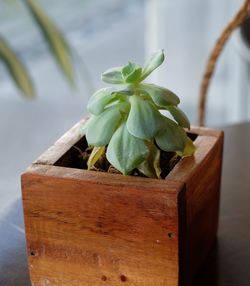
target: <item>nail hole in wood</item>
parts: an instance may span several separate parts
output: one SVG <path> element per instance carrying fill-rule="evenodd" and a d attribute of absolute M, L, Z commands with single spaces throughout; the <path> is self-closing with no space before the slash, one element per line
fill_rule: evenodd
<path fill-rule="evenodd" d="M 121 275 L 120 278 L 120 279 L 122 282 L 126 282 L 127 281 L 127 277 L 125 275 Z"/>
<path fill-rule="evenodd" d="M 173 238 L 174 234 L 172 233 L 168 233 L 168 236 L 169 238 Z"/>
<path fill-rule="evenodd" d="M 36 256 L 36 253 L 33 251 L 31 251 L 30 254 L 32 256 Z"/>
<path fill-rule="evenodd" d="M 107 278 L 104 274 L 101 278 L 102 281 L 107 281 Z"/>

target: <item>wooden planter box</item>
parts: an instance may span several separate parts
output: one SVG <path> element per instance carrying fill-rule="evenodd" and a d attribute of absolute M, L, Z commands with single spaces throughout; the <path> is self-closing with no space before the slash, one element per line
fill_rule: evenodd
<path fill-rule="evenodd" d="M 72 146 L 82 139 L 79 135 L 83 120 L 76 125 L 33 163 L 22 176 L 22 189 L 29 267 L 32 285 L 85 286 L 107 285 L 112 286 L 124 285 L 143 286 L 167 286 L 188 285 L 215 242 L 218 223 L 219 195 L 223 141 L 223 132 L 195 127 L 190 132 L 197 135 L 195 142 L 197 149 L 194 157 L 186 158 L 177 163 L 165 180 L 160 180 L 89 171 L 72 167 Z"/>

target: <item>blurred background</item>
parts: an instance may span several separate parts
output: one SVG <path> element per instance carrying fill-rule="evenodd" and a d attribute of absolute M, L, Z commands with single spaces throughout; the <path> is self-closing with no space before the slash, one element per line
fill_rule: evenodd
<path fill-rule="evenodd" d="M 99 75 L 109 67 L 124 65 L 130 60 L 142 64 L 148 55 L 159 48 L 165 48 L 166 62 L 151 78 L 153 82 L 168 87 L 180 96 L 182 109 L 186 112 L 194 125 L 196 121 L 199 88 L 206 61 L 215 41 L 224 27 L 242 3 L 240 0 L 125 0 L 36 0 L 28 1 L 0 0 L 0 33 L 15 54 L 25 65 L 36 91 L 36 98 L 29 100 L 18 88 L 9 73 L 10 68 L 0 56 L 0 167 L 0 214 L 5 213 L 20 196 L 20 175 L 33 160 L 76 122 L 86 114 L 86 104 L 92 92 L 103 85 Z M 249 81 L 250 73 L 249 24 L 235 32 L 226 47 L 220 59 L 210 88 L 206 122 L 208 126 L 220 126 L 250 119 Z M 51 50 L 50 44 L 43 33 L 27 4 L 38 3 L 47 16 L 61 32 L 71 49 L 75 79 L 75 88 L 71 85 L 54 54 Z"/>

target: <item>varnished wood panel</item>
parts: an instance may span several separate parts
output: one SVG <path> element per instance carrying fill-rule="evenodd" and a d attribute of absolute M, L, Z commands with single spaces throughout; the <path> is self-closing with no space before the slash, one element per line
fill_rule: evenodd
<path fill-rule="evenodd" d="M 194 156 L 183 160 L 177 164 L 167 178 L 185 183 L 186 189 L 186 233 L 183 257 L 186 266 L 183 275 L 185 276 L 186 284 L 190 284 L 192 280 L 204 261 L 215 242 L 218 225 L 220 188 L 223 141 L 223 133 L 218 131 L 213 132 L 209 131 L 209 136 L 205 135 L 199 135 L 195 142 L 197 150 Z"/>
<path fill-rule="evenodd" d="M 53 285 L 100 285 L 104 282 L 108 285 L 119 285 L 125 282 L 129 285 L 153 285 L 166 286 L 178 285 L 178 196 L 183 188 L 183 183 L 171 182 L 167 185 L 162 181 L 148 180 L 146 184 L 143 178 L 131 178 L 129 185 L 125 179 L 120 180 L 120 176 L 113 175 L 111 180 L 107 181 L 107 174 L 102 174 L 96 182 L 95 177 L 85 181 L 83 171 L 79 170 L 70 178 L 64 175 L 69 170 L 59 167 L 43 166 L 35 167 L 35 173 L 32 173 L 32 169 L 23 176 L 23 195 L 25 219 L 31 277 L 34 285 L 45 285 L 48 281 Z M 41 174 L 37 174 L 39 167 Z"/>

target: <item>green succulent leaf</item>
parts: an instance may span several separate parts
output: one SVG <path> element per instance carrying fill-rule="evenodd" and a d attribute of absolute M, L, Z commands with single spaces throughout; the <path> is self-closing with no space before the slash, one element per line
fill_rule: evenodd
<path fill-rule="evenodd" d="M 127 121 L 127 128 L 130 133 L 134 136 L 143 139 L 149 139 L 153 138 L 156 134 L 162 127 L 162 116 L 155 106 L 148 100 L 141 97 L 142 96 L 135 95 L 130 97 L 131 107 Z"/>
<path fill-rule="evenodd" d="M 0 59 L 2 59 L 9 71 L 18 88 L 20 89 L 25 96 L 31 98 L 35 96 L 35 93 L 32 81 L 30 76 L 28 72 L 23 64 L 12 50 L 6 41 L 2 38 L 0 38 Z"/>
<path fill-rule="evenodd" d="M 144 79 L 150 74 L 158 67 L 163 63 L 164 59 L 164 51 L 162 50 L 158 50 L 157 52 L 153 53 L 149 59 L 146 63 L 144 69 L 143 67 L 141 79 L 143 80 Z"/>
<path fill-rule="evenodd" d="M 88 169 L 88 170 L 95 165 L 95 163 L 102 157 L 105 152 L 105 146 L 101 146 L 99 147 L 94 147 L 91 153 L 87 163 Z"/>
<path fill-rule="evenodd" d="M 93 94 L 90 99 L 87 106 L 87 110 L 91 113 L 95 115 L 98 115 L 103 112 L 106 106 L 116 100 L 126 100 L 126 95 L 121 93 L 114 92 L 112 89 L 108 88 L 102 88 Z"/>
<path fill-rule="evenodd" d="M 178 96 L 176 95 L 171 91 L 165 88 L 152 84 L 140 84 L 139 88 L 142 92 L 146 93 L 151 97 L 154 102 L 160 109 L 164 109 L 168 107 L 170 105 L 178 105 L 180 102 L 180 100 Z"/>
<path fill-rule="evenodd" d="M 160 167 L 160 151 L 153 142 L 146 142 L 147 145 L 149 150 L 149 153 L 147 157 L 137 168 L 138 170 L 146 176 L 150 178 L 161 178 L 161 176 L 160 176 L 162 171 Z"/>
<path fill-rule="evenodd" d="M 117 109 L 118 107 L 121 113 L 122 114 L 126 116 L 129 112 L 130 108 L 130 106 L 129 102 L 125 101 L 117 101 L 119 102 L 115 103 L 117 107 Z"/>
<path fill-rule="evenodd" d="M 126 89 L 117 90 L 113 92 L 116 93 L 120 95 L 124 95 L 129 96 L 133 95 L 134 91 L 128 88 L 124 88 Z"/>
<path fill-rule="evenodd" d="M 151 178 L 161 178 L 162 169 L 161 171 L 160 160 L 161 150 L 168 152 L 175 152 L 169 162 L 169 166 L 174 165 L 179 157 L 191 156 L 195 152 L 195 147 L 192 141 L 188 137 L 184 128 L 190 128 L 190 124 L 188 119 L 184 112 L 177 107 L 180 102 L 178 96 L 168 89 L 150 84 L 140 82 L 163 62 L 164 58 L 163 50 L 154 53 L 143 69 L 138 65 L 134 63 L 129 63 L 123 67 L 113 68 L 108 70 L 102 74 L 102 80 L 108 83 L 117 84 L 127 84 L 125 88 L 114 90 L 105 88 L 98 91 L 91 97 L 88 106 L 89 111 L 94 114 L 85 128 L 86 137 L 89 144 L 95 146 L 88 164 L 92 166 L 102 156 L 107 145 L 106 156 L 107 160 L 118 170 L 126 175 L 136 168 L 144 175 Z M 159 110 L 168 110 L 174 119 L 172 120 L 162 115 Z"/>
<path fill-rule="evenodd" d="M 126 83 L 135 83 L 139 81 L 141 76 L 142 70 L 142 68 L 138 65 L 134 63 L 129 63 L 129 64 L 123 67 L 122 70 L 122 74 L 124 79 Z"/>
<path fill-rule="evenodd" d="M 190 124 L 189 120 L 186 115 L 182 110 L 175 106 L 168 106 L 167 109 L 171 114 L 178 124 L 183 127 L 186 128 L 190 129 Z"/>
<path fill-rule="evenodd" d="M 45 13 L 41 7 L 36 0 L 26 0 L 27 7 L 28 7 L 34 19 L 38 25 L 42 33 L 61 68 L 61 69 L 72 85 L 74 83 L 74 75 L 71 56 L 69 48 L 62 34 L 61 33 L 49 17 Z"/>
<path fill-rule="evenodd" d="M 102 81 L 107 82 L 105 83 L 118 84 L 123 84 L 125 83 L 122 72 L 122 67 L 117 67 L 109 69 L 103 73 L 101 77 Z"/>
<path fill-rule="evenodd" d="M 126 127 L 126 123 L 124 121 L 115 132 L 110 141 L 108 146 L 106 155 L 109 162 L 117 169 L 125 175 L 129 174 L 136 167 L 143 162 L 148 155 L 148 149 L 144 141 L 131 135 L 128 131 Z"/>
<path fill-rule="evenodd" d="M 188 157 L 193 155 L 196 149 L 195 145 L 194 145 L 192 140 L 188 137 L 187 138 L 185 147 L 183 151 L 177 151 L 177 154 L 182 157 Z"/>
<path fill-rule="evenodd" d="M 155 139 L 158 146 L 163 150 L 169 152 L 183 151 L 186 145 L 187 137 L 187 136 L 185 132 L 182 127 L 181 127 L 173 121 L 163 116 L 164 120 L 164 128 L 156 135 Z"/>
<path fill-rule="evenodd" d="M 108 144 L 119 123 L 121 119 L 121 114 L 118 107 L 117 109 L 116 105 L 115 107 L 111 107 L 106 109 L 104 112 L 97 116 L 93 115 L 89 120 L 86 127 L 86 138 L 89 145 L 97 146 L 104 146 Z"/>

